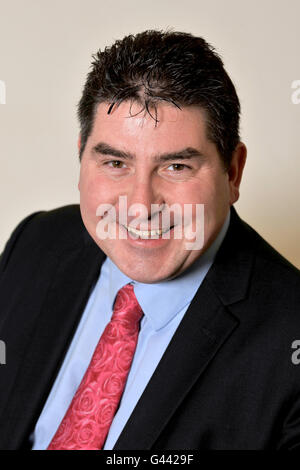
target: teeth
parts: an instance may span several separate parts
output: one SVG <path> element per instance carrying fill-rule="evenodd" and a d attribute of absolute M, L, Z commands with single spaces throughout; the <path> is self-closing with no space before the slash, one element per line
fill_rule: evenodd
<path fill-rule="evenodd" d="M 160 229 L 158 230 L 142 231 L 135 229 L 134 228 L 125 226 L 125 227 L 128 231 L 129 232 L 140 237 L 141 238 L 150 238 L 160 236 L 164 233 L 165 233 L 170 229 L 168 228 L 164 230 L 164 231 Z"/>

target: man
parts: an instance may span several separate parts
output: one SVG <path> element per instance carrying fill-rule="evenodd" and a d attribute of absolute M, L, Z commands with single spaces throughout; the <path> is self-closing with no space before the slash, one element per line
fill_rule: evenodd
<path fill-rule="evenodd" d="M 5 247 L 0 263 L 0 336 L 7 344 L 7 365 L 1 368 L 0 423 L 0 447 L 9 449 L 300 449 L 300 368 L 293 359 L 295 341 L 300 335 L 299 294 L 299 272 L 238 217 L 233 205 L 237 201 L 247 151 L 239 136 L 239 100 L 220 58 L 204 40 L 185 33 L 147 31 L 135 36 L 128 36 L 96 55 L 79 104 L 80 208 L 75 205 L 30 215 L 19 224 Z M 134 334 L 120 333 L 119 325 L 129 324 L 127 316 L 129 305 L 135 317 Z M 143 212 L 136 223 L 136 206 Z M 119 311 L 124 319 L 115 319 Z"/>

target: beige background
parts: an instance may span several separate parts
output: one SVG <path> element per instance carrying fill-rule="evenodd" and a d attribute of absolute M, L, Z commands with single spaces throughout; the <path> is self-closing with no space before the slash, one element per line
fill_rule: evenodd
<path fill-rule="evenodd" d="M 227 70 L 235 83 L 242 105 L 242 137 L 248 148 L 248 159 L 241 188 L 241 197 L 236 207 L 240 215 L 296 266 L 300 267 L 299 235 L 300 231 L 299 190 L 300 149 L 299 138 L 300 106 L 292 103 L 292 82 L 300 79 L 300 45 L 299 32 L 300 0 L 277 1 L 273 0 L 160 0 L 117 0 L 113 1 L 91 0 L 0 0 L 0 79 L 6 82 L 6 104 L 0 104 L 0 213 L 1 217 L 0 252 L 15 225 L 24 217 L 34 211 L 51 208 L 80 201 L 77 186 L 79 167 L 76 144 L 78 131 L 76 107 L 89 66 L 92 53 L 129 33 L 133 33 L 151 28 L 171 28 L 200 35 L 214 45 L 223 58 Z"/>

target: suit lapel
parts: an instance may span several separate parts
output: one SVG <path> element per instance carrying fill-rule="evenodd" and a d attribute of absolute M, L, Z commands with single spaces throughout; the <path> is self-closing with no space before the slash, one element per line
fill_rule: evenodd
<path fill-rule="evenodd" d="M 181 323 L 174 335 L 156 370 L 118 440 L 114 448 L 119 450 L 150 449 L 153 445 L 192 387 L 204 371 L 219 349 L 236 327 L 238 323 L 237 319 L 232 316 L 225 310 L 209 287 L 208 283 L 204 281 L 198 295 L 194 298 Z"/>
<path fill-rule="evenodd" d="M 149 382 L 115 445 L 113 450 L 151 449 L 154 444 L 190 390 L 208 366 L 223 345 L 238 326 L 239 320 L 233 313 L 235 303 L 241 300 L 246 296 L 252 267 L 255 238 L 251 229 L 245 224 L 241 220 L 232 207 L 231 212 L 231 223 L 223 243 L 209 272 L 197 292 L 160 362 Z"/>
<path fill-rule="evenodd" d="M 2 433 L 6 438 L 6 444 L 4 448 L 9 449 L 20 448 L 27 436 L 31 433 L 53 384 L 88 299 L 92 287 L 99 274 L 100 268 L 105 256 L 93 241 L 62 251 L 59 255 L 47 295 L 37 319 L 33 335 L 16 377 L 13 393 L 7 404 L 2 421 Z"/>

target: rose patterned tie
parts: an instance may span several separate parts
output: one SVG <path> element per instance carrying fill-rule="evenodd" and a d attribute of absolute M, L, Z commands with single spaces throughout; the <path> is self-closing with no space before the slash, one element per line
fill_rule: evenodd
<path fill-rule="evenodd" d="M 122 395 L 133 358 L 138 338 L 139 324 L 143 313 L 134 293 L 133 285 L 128 284 L 118 291 L 112 316 L 103 333 L 97 345 L 90 363 L 68 409 L 47 450 L 97 450 L 102 449 Z"/>

